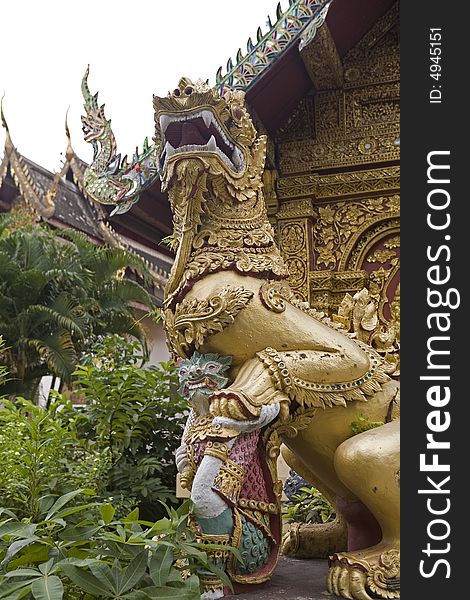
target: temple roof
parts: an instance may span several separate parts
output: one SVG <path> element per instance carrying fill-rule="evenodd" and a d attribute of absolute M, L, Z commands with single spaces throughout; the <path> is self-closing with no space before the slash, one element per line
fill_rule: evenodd
<path fill-rule="evenodd" d="M 0 105 L 0 114 L 6 137 L 4 154 L 0 167 L 0 211 L 8 211 L 15 207 L 23 205 L 34 214 L 37 220 L 41 220 L 57 228 L 70 228 L 82 232 L 93 242 L 122 248 L 141 257 L 151 272 L 153 281 L 153 292 L 157 300 L 161 300 L 172 261 L 169 257 L 155 249 L 149 244 L 141 244 L 132 238 L 117 232 L 110 222 L 105 208 L 88 199 L 83 187 L 83 177 L 87 164 L 76 155 L 71 144 L 69 131 L 66 123 L 66 132 L 67 144 L 64 162 L 60 170 L 54 174 L 26 158 L 20 153 L 13 143 L 3 111 Z"/>
<path fill-rule="evenodd" d="M 260 26 L 257 31 L 255 43 L 250 36 L 247 42 L 247 53 L 243 54 L 241 48 L 237 51 L 235 64 L 230 57 L 227 62 L 227 73 L 223 75 L 221 66 L 216 75 L 216 84 L 222 92 L 224 88 L 233 88 L 247 90 L 275 64 L 299 38 L 304 39 L 313 38 L 318 27 L 322 25 L 325 19 L 332 0 L 289 0 L 289 6 L 283 13 L 280 2 L 277 6 L 275 24 L 268 16 L 268 30 L 263 34 Z"/>
<path fill-rule="evenodd" d="M 268 29 L 264 34 L 259 27 L 254 41 L 249 38 L 245 55 L 239 48 L 234 61 L 229 60 L 224 74 L 221 67 L 216 74 L 216 82 L 221 90 L 232 87 L 246 91 L 246 100 L 258 126 L 273 136 L 307 94 L 314 92 L 343 87 L 343 59 L 371 29 L 373 25 L 389 11 L 393 4 L 398 9 L 397 0 L 289 0 L 289 6 L 284 12 L 278 4 L 275 23 L 268 21 Z M 96 242 L 123 247 L 143 257 L 153 273 L 157 295 L 161 297 L 172 262 L 172 254 L 161 241 L 172 232 L 172 218 L 166 195 L 162 192 L 158 181 L 141 195 L 140 201 L 125 214 L 110 216 L 108 208 L 95 203 L 88 198 L 83 188 L 83 175 L 87 165 L 73 151 L 67 126 L 66 131 L 67 144 L 64 163 L 55 175 L 21 155 L 14 145 L 2 111 L 2 122 L 6 132 L 5 151 L 0 166 L 0 210 L 10 210 L 19 197 L 41 219 L 56 227 L 71 227 L 84 233 Z M 267 169 L 276 169 L 275 152 L 268 152 Z"/>

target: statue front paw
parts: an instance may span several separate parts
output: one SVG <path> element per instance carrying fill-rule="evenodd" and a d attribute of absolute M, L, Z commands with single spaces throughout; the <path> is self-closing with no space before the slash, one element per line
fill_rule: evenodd
<path fill-rule="evenodd" d="M 338 596 L 352 600 L 372 600 L 372 598 L 395 599 L 400 598 L 400 555 L 399 550 L 379 544 L 378 546 L 365 550 L 352 553 L 339 553 L 331 557 L 331 564 L 327 581 L 328 591 Z"/>

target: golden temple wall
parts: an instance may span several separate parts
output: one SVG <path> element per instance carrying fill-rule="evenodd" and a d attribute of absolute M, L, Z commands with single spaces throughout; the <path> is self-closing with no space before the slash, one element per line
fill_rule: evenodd
<path fill-rule="evenodd" d="M 397 2 L 341 61 L 338 56 L 326 25 L 319 29 L 323 32 L 300 52 L 312 80 L 314 90 L 304 97 L 293 113 L 279 129 L 273 139 L 277 171 L 277 208 L 270 213 L 277 229 L 279 245 L 290 270 L 290 283 L 298 295 L 313 306 L 329 313 L 335 313 L 346 293 L 353 294 L 366 286 L 376 303 L 381 321 L 396 320 L 399 295 L 399 149 L 399 31 Z"/>

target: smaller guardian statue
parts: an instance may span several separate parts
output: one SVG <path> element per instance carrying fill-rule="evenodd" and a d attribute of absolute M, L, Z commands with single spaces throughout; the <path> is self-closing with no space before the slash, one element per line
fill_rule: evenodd
<path fill-rule="evenodd" d="M 214 417 L 209 410 L 209 398 L 214 392 L 223 388 L 229 381 L 224 373 L 231 367 L 232 358 L 213 353 L 201 354 L 196 351 L 190 359 L 184 359 L 177 362 L 180 382 L 179 393 L 191 403 L 191 409 L 183 436 L 182 444 L 176 452 L 176 461 L 182 487 L 191 490 L 191 498 L 194 503 L 194 522 L 200 543 L 228 545 L 238 548 L 243 559 L 242 564 L 228 551 L 209 551 L 212 561 L 228 573 L 232 581 L 259 583 L 269 578 L 277 559 L 280 530 L 279 508 L 277 503 L 272 479 L 266 466 L 263 446 L 260 442 L 260 431 L 279 414 L 279 405 L 265 406 L 258 418 L 242 421 L 224 417 Z M 205 591 L 203 598 L 212 599 L 222 597 L 224 592 L 222 581 L 210 573 L 200 572 Z"/>

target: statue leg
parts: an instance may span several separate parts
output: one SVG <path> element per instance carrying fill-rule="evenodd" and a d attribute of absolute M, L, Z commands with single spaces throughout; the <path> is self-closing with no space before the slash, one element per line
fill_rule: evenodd
<path fill-rule="evenodd" d="M 399 528 L 400 522 L 399 499 L 399 420 L 357 435 L 343 442 L 336 451 L 334 458 L 334 464 L 337 475 L 341 480 L 367 507 L 380 525 L 382 532 L 382 540 L 374 546 L 348 553 L 338 553 L 331 557 L 331 566 L 328 578 L 328 589 L 336 595 L 357 600 L 370 600 L 369 592 L 380 598 L 399 598 Z"/>
<path fill-rule="evenodd" d="M 233 527 L 233 517 L 232 510 L 222 498 L 212 489 L 223 462 L 220 458 L 205 455 L 199 466 L 192 485 L 191 498 L 194 503 L 193 513 L 201 531 L 197 538 L 200 543 L 205 544 L 229 545 Z M 224 586 L 220 579 L 209 572 L 200 571 L 199 576 L 205 590 L 200 599 L 205 600 L 216 600 L 224 596 Z M 209 550 L 207 554 L 218 567 L 224 570 L 230 552 Z"/>

